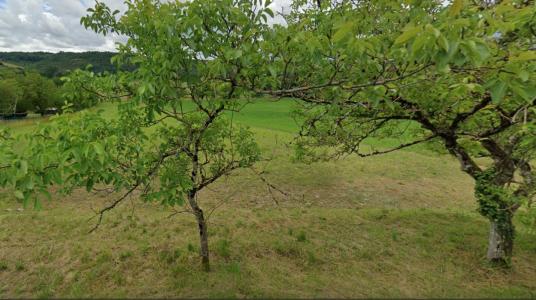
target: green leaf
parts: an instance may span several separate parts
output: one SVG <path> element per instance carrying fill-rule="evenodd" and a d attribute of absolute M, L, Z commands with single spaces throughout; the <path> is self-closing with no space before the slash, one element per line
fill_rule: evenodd
<path fill-rule="evenodd" d="M 529 85 L 525 85 L 515 81 L 514 81 L 509 84 L 509 85 L 513 92 L 523 98 L 524 100 L 529 101 L 533 100 L 536 96 L 536 87 Z"/>
<path fill-rule="evenodd" d="M 93 188 L 95 183 L 93 179 L 91 178 L 89 178 L 86 183 L 86 191 L 90 192 Z"/>
<path fill-rule="evenodd" d="M 536 51 L 524 51 L 526 52 L 522 52 L 516 56 L 511 58 L 510 61 L 516 62 L 517 61 L 523 61 L 536 60 Z"/>
<path fill-rule="evenodd" d="M 394 41 L 395 45 L 404 43 L 413 38 L 419 33 L 423 30 L 422 29 L 421 27 L 409 27 Z"/>
<path fill-rule="evenodd" d="M 269 8 L 267 8 L 263 11 L 271 17 L 274 18 L 274 14 L 273 11 Z"/>
<path fill-rule="evenodd" d="M 412 53 L 414 56 L 418 56 L 419 50 L 421 50 L 426 44 L 430 39 L 428 35 L 419 35 L 414 41 L 412 45 Z"/>
<path fill-rule="evenodd" d="M 454 0 L 451 6 L 449 11 L 449 15 L 454 17 L 460 14 L 463 8 L 464 4 L 464 0 Z"/>
<path fill-rule="evenodd" d="M 21 162 L 20 160 L 20 165 L 19 172 L 24 175 L 26 175 L 28 172 L 28 165 L 27 161 L 23 160 Z"/>
<path fill-rule="evenodd" d="M 269 67 L 268 65 L 268 69 L 272 77 L 277 77 L 277 70 L 274 66 L 270 65 Z"/>
<path fill-rule="evenodd" d="M 345 23 L 339 28 L 335 34 L 334 33 L 333 40 L 334 42 L 338 42 L 345 38 L 349 35 L 353 28 L 353 22 L 350 21 Z"/>
<path fill-rule="evenodd" d="M 94 144 L 93 143 L 94 149 L 97 155 L 102 156 L 106 153 L 105 152 L 103 146 L 99 143 L 95 143 Z"/>
<path fill-rule="evenodd" d="M 438 45 L 442 48 L 447 52 L 449 51 L 449 43 L 447 39 L 443 36 L 441 35 L 438 39 L 437 41 Z"/>
<path fill-rule="evenodd" d="M 492 97 L 492 101 L 496 104 L 502 101 L 503 98 L 506 93 L 507 88 L 507 84 L 505 82 L 499 81 L 497 80 L 490 88 L 490 92 Z"/>
<path fill-rule="evenodd" d="M 426 24 L 425 27 L 426 32 L 427 32 L 431 34 L 435 36 L 434 37 L 438 38 L 441 34 L 439 30 L 432 25 L 430 24 Z"/>
<path fill-rule="evenodd" d="M 141 95 L 142 95 L 144 94 L 146 90 L 146 86 L 142 84 L 138 89 L 138 93 Z"/>
<path fill-rule="evenodd" d="M 529 78 L 530 75 L 528 71 L 524 70 L 520 70 L 518 73 L 519 78 L 524 82 L 526 82 Z"/>
<path fill-rule="evenodd" d="M 19 190 L 16 190 L 14 193 L 15 197 L 20 200 L 23 200 L 25 198 L 23 192 Z"/>
<path fill-rule="evenodd" d="M 34 207 L 36 210 L 40 210 L 42 209 L 42 205 L 38 198 L 35 198 L 34 201 Z"/>
<path fill-rule="evenodd" d="M 44 196 L 45 194 L 45 197 L 48 198 L 46 199 L 50 201 L 52 200 L 52 196 L 51 196 L 50 192 L 45 189 L 42 191 L 42 192 Z"/>

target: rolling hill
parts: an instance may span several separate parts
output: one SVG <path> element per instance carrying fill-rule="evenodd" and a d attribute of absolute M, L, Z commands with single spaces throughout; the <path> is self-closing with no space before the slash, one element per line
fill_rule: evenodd
<path fill-rule="evenodd" d="M 98 72 L 109 71 L 114 72 L 114 67 L 111 63 L 111 57 L 116 53 L 108 52 L 84 52 L 80 53 L 64 52 L 55 53 L 39 52 L 0 52 L 0 61 L 5 66 L 10 64 L 23 67 L 28 70 L 34 70 L 49 78 L 62 76 L 75 69 L 84 68 L 90 64 L 93 66 L 93 71 Z"/>

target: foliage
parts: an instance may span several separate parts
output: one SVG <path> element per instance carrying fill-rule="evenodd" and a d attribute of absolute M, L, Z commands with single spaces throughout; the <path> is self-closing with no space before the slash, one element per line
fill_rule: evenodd
<path fill-rule="evenodd" d="M 43 114 L 47 108 L 56 107 L 61 107 L 61 96 L 58 88 L 54 82 L 34 72 L 30 72 L 22 74 L 11 74 L 1 81 L 2 97 L 0 98 L 2 113 L 14 113 L 12 112 L 22 113 L 32 111 Z"/>
<path fill-rule="evenodd" d="M 18 87 L 18 82 L 13 79 L 8 79 L 4 80 L 0 80 L 0 109 L 9 111 L 13 112 L 15 103 L 17 103 L 20 98 L 20 91 Z"/>
<path fill-rule="evenodd" d="M 534 43 L 534 31 L 536 24 L 536 6 L 530 1 L 503 1 L 498 3 L 454 1 L 446 7 L 441 1 L 321 1 L 320 9 L 304 1 L 295 3 L 294 11 L 287 19 L 288 27 L 277 27 L 263 47 L 268 58 L 273 77 L 264 93 L 300 98 L 304 103 L 300 116 L 306 119 L 298 143 L 298 155 L 305 157 L 331 157 L 349 153 L 368 156 L 391 152 L 422 143 L 438 143 L 458 159 L 463 170 L 477 181 L 486 170 L 475 162 L 476 157 L 487 157 L 492 160 L 493 190 L 509 189 L 516 197 L 531 198 L 536 191 L 534 184 L 535 173 L 531 164 L 536 157 L 533 148 L 536 139 L 533 130 L 536 119 L 536 71 Z M 372 138 L 383 138 L 401 135 L 401 144 L 389 149 L 367 149 L 365 143 Z M 492 220 L 500 211 L 488 212 L 493 205 L 480 210 Z M 501 207 L 515 212 L 519 207 L 519 201 L 511 207 Z M 492 194 L 484 203 L 498 201 Z M 518 174 L 522 182 L 513 180 Z M 325 146 L 334 150 L 324 152 Z"/>
<path fill-rule="evenodd" d="M 78 69 L 72 72 L 67 76 L 61 78 L 63 84 L 61 88 L 61 94 L 62 98 L 65 102 L 69 103 L 71 108 L 76 111 L 92 107 L 104 101 L 108 101 L 111 99 L 119 100 L 124 97 L 128 96 L 127 92 L 121 90 L 116 82 L 117 76 L 107 73 L 95 74 L 94 72 L 90 71 L 91 67 L 89 67 L 85 70 Z"/>
<path fill-rule="evenodd" d="M 82 20 L 83 25 L 103 34 L 116 31 L 129 37 L 127 43 L 119 46 L 119 52 L 113 62 L 119 66 L 138 65 L 137 69 L 130 72 L 120 72 L 112 76 L 98 76 L 86 71 L 76 71 L 66 79 L 65 90 L 73 95 L 67 99 L 82 99 L 93 105 L 96 101 L 126 100 L 121 104 L 116 120 L 106 121 L 99 112 L 83 112 L 78 116 L 66 115 L 23 139 L 31 141 L 29 147 L 22 153 L 12 150 L 3 150 L 6 162 L 0 183 L 13 185 L 19 198 L 26 200 L 35 192 L 46 192 L 47 184 L 54 183 L 62 185 L 68 194 L 76 187 L 84 186 L 89 190 L 104 185 L 123 195 L 100 211 L 97 227 L 106 212 L 114 208 L 135 191 L 146 201 L 157 201 L 169 206 L 186 205 L 186 211 L 192 213 L 198 222 L 202 263 L 205 270 L 209 270 L 208 233 L 206 217 L 198 201 L 198 193 L 212 183 L 236 169 L 250 166 L 260 158 L 259 150 L 250 132 L 225 117 L 225 112 L 238 112 L 243 105 L 238 99 L 248 94 L 244 86 L 256 75 L 254 66 L 262 62 L 257 47 L 270 10 L 259 1 L 254 3 L 245 0 L 176 2 L 162 3 L 155 1 L 133 0 L 126 2 L 128 9 L 120 18 L 100 1 Z M 15 142 L 7 133 L 2 149 L 13 149 Z M 193 109 L 185 109 L 185 102 L 193 104 Z M 52 168 L 56 173 L 52 178 L 48 174 Z"/>
<path fill-rule="evenodd" d="M 267 21 L 274 13 L 267 7 L 270 2 L 243 0 L 172 2 L 129 0 L 123 16 L 99 1 L 81 21 L 84 26 L 104 35 L 118 33 L 129 38 L 112 60 L 117 67 L 137 66 L 136 70 L 98 77 L 88 71 L 78 71 L 66 79 L 66 90 L 79 109 L 93 105 L 99 101 L 124 100 L 116 120 L 108 121 L 98 112 L 84 112 L 79 117 L 59 118 L 48 127 L 28 137 L 30 148 L 20 153 L 15 150 L 15 139 L 4 133 L 6 163 L 1 183 L 15 185 L 18 198 L 28 199 L 34 191 L 46 193 L 46 186 L 51 183 L 63 184 L 67 193 L 79 185 L 91 190 L 97 185 L 108 185 L 123 195 L 99 212 L 99 224 L 104 213 L 114 208 L 135 191 L 139 191 L 145 201 L 157 201 L 170 206 L 187 204 L 187 211 L 195 216 L 199 226 L 201 258 L 205 269 L 209 269 L 207 219 L 198 201 L 198 192 L 235 169 L 250 166 L 259 159 L 259 152 L 250 132 L 226 119 L 224 113 L 240 111 L 242 104 L 238 99 L 259 94 L 294 97 L 302 100 L 303 106 L 297 117 L 305 120 L 298 143 L 298 155 L 320 157 L 353 153 L 363 157 L 391 152 L 422 143 L 435 143 L 457 158 L 464 172 L 477 181 L 476 193 L 481 213 L 501 228 L 499 235 L 489 238 L 507 240 L 502 253 L 510 256 L 513 234 L 511 218 L 516 210 L 536 194 L 535 175 L 532 164 L 535 158 L 536 90 L 534 36 L 536 9 L 531 1 L 471 2 L 456 0 L 448 5 L 438 0 L 378 1 L 295 1 L 286 26 L 268 27 Z M 399 136 L 407 140 L 392 148 L 368 151 L 364 145 L 371 138 Z M 484 156 L 491 161 L 491 166 L 476 164 L 476 158 Z M 47 177 L 50 169 L 58 170 L 54 178 Z M 188 101 L 194 109 L 184 109 Z"/>
<path fill-rule="evenodd" d="M 47 108 L 56 107 L 61 107 L 61 97 L 58 88 L 55 83 L 51 80 L 41 76 L 37 73 L 31 72 L 25 74 L 25 76 L 19 78 L 19 85 L 21 88 L 21 97 L 27 104 L 26 110 L 31 110 L 43 114 Z"/>

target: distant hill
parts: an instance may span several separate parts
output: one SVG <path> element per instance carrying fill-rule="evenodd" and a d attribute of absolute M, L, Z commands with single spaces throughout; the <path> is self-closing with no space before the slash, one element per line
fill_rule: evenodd
<path fill-rule="evenodd" d="M 91 63 L 94 72 L 99 72 L 108 71 L 113 72 L 114 68 L 111 62 L 111 58 L 116 53 L 108 52 L 84 52 L 80 53 L 66 52 L 53 53 L 41 52 L 0 52 L 0 60 L 4 67 L 10 64 L 22 67 L 27 70 L 34 70 L 45 76 L 50 78 L 55 77 L 62 76 L 75 69 L 81 68 L 82 69 Z"/>

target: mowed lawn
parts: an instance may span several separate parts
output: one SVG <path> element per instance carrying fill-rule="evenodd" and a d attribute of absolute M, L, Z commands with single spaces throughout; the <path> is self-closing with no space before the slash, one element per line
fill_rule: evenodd
<path fill-rule="evenodd" d="M 264 155 L 272 160 L 259 163 L 254 167 L 285 194 L 270 189 L 252 170 L 241 170 L 218 182 L 202 193 L 200 202 L 209 216 L 210 243 L 213 272 L 203 273 L 199 267 L 197 226 L 192 215 L 174 214 L 172 208 L 142 202 L 134 196 L 105 217 L 102 226 L 92 234 L 87 233 L 95 225 L 94 211 L 113 200 L 115 196 L 80 191 L 68 197 L 56 196 L 39 211 L 22 207 L 8 191 L 2 191 L 0 205 L 0 297 L 257 297 L 525 297 L 536 297 L 536 236 L 518 222 L 513 267 L 507 270 L 494 268 L 485 261 L 488 221 L 477 214 L 472 191 L 473 181 L 461 172 L 455 160 L 420 147 L 371 158 L 348 157 L 338 161 L 308 164 L 293 161 L 292 139 L 299 127 L 290 115 L 294 104 L 290 99 L 277 102 L 260 101 L 246 107 L 243 113 L 233 115 L 234 120 L 250 126 L 256 133 Z M 35 121 L 1 123 L 21 133 L 30 131 Z M 109 104 L 102 107 L 113 117 L 114 106 Z M 377 146 L 385 146 L 393 141 L 380 141 Z"/>

